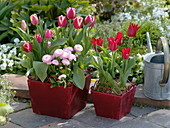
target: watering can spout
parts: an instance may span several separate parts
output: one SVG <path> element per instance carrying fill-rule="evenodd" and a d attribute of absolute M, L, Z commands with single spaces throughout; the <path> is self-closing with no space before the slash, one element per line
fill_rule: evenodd
<path fill-rule="evenodd" d="M 151 43 L 150 39 L 149 32 L 146 32 L 146 36 L 148 48 L 148 52 L 151 53 L 153 52 Z"/>

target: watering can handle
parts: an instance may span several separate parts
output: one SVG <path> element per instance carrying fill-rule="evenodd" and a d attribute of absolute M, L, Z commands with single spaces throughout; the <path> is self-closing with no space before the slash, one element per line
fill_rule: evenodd
<path fill-rule="evenodd" d="M 164 87 L 168 81 L 169 78 L 170 64 L 169 50 L 169 46 L 167 41 L 165 37 L 160 37 L 157 42 L 156 51 L 156 53 L 160 53 L 162 49 L 162 45 L 163 46 L 164 54 L 164 68 L 163 79 L 159 82 L 161 83 L 159 83 L 161 87 Z"/>

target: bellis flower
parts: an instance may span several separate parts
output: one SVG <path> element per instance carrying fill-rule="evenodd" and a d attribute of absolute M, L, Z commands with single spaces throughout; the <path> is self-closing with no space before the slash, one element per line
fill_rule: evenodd
<path fill-rule="evenodd" d="M 55 65 L 59 65 L 59 64 L 58 60 L 52 60 L 52 62 L 51 63 Z"/>
<path fill-rule="evenodd" d="M 83 50 L 83 49 L 82 45 L 78 44 L 77 43 L 74 47 L 74 50 L 78 52 L 84 51 Z"/>
<path fill-rule="evenodd" d="M 44 55 L 42 58 L 42 60 L 44 63 L 51 64 L 52 59 L 51 55 Z"/>
<path fill-rule="evenodd" d="M 70 65 L 70 61 L 67 59 L 63 59 L 62 62 L 64 65 Z"/>
<path fill-rule="evenodd" d="M 54 53 L 55 57 L 61 56 L 63 54 L 63 50 L 61 49 L 56 49 Z"/>
<path fill-rule="evenodd" d="M 58 78 L 60 81 L 63 77 L 65 80 L 66 76 L 65 74 L 64 74 L 60 75 Z"/>

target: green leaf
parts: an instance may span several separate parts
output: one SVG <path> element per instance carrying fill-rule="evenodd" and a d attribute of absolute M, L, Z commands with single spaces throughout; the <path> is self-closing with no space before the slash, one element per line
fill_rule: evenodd
<path fill-rule="evenodd" d="M 21 61 L 21 65 L 26 68 L 30 68 L 31 66 L 29 64 L 29 60 L 27 59 L 25 59 Z"/>
<path fill-rule="evenodd" d="M 0 102 L 0 116 L 5 116 L 12 112 L 13 112 L 13 110 L 11 106 L 7 104 L 4 104 Z"/>
<path fill-rule="evenodd" d="M 111 87 L 114 88 L 115 82 L 111 75 L 109 75 L 111 74 L 106 71 L 102 71 L 104 72 L 104 76 L 105 78 L 108 82 Z"/>
<path fill-rule="evenodd" d="M 49 51 L 51 51 L 58 46 L 63 45 L 67 42 L 67 38 L 61 38 L 53 42 L 52 43 L 49 49 Z"/>
<path fill-rule="evenodd" d="M 5 32 L 0 35 L 0 41 L 4 39 L 4 38 L 8 36 L 8 31 Z"/>
<path fill-rule="evenodd" d="M 74 69 L 73 80 L 76 86 L 81 89 L 83 90 L 84 88 L 85 82 L 85 78 L 83 70 L 82 70 L 77 66 L 79 65 L 74 65 Z"/>
<path fill-rule="evenodd" d="M 4 24 L 0 24 L 0 31 L 5 31 L 9 29 L 9 27 L 7 26 L 2 25 Z"/>
<path fill-rule="evenodd" d="M 25 41 L 30 41 L 30 39 L 29 35 L 27 35 L 25 31 L 24 31 L 20 28 L 19 27 L 15 28 L 10 27 L 10 28 L 18 33 L 21 38 Z"/>
<path fill-rule="evenodd" d="M 33 67 L 37 76 L 39 77 L 42 82 L 44 82 L 44 80 L 45 80 L 47 76 L 47 72 L 48 66 L 47 64 L 39 61 L 33 61 Z"/>

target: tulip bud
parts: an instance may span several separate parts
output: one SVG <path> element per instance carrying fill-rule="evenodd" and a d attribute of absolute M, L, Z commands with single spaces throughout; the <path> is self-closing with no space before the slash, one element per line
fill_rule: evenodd
<path fill-rule="evenodd" d="M 27 25 L 25 21 L 26 20 L 22 20 L 21 22 L 21 26 L 22 30 L 26 30 L 27 29 Z"/>
<path fill-rule="evenodd" d="M 109 37 L 108 40 L 109 43 L 108 46 L 111 51 L 115 51 L 117 48 L 117 43 L 114 39 L 113 37 Z"/>
<path fill-rule="evenodd" d="M 136 35 L 136 33 L 140 27 L 140 25 L 139 27 L 137 23 L 136 25 L 130 22 L 130 24 L 128 28 L 127 35 L 130 37 L 135 37 Z"/>
<path fill-rule="evenodd" d="M 91 23 L 89 27 L 93 27 L 95 22 L 95 17 L 91 16 L 92 15 L 88 15 L 85 19 L 85 24 L 87 24 Z"/>
<path fill-rule="evenodd" d="M 34 25 L 38 24 L 38 18 L 36 14 L 34 14 L 30 16 L 31 23 Z"/>
<path fill-rule="evenodd" d="M 130 47 L 126 48 L 123 48 L 122 51 L 122 58 L 124 59 L 128 59 L 130 56 Z"/>
<path fill-rule="evenodd" d="M 67 21 L 66 17 L 61 15 L 61 16 L 58 17 L 58 26 L 63 27 L 65 27 L 67 25 Z"/>
<path fill-rule="evenodd" d="M 66 9 L 66 15 L 68 19 L 74 19 L 76 14 L 75 12 L 75 8 L 70 8 L 72 7 Z"/>
<path fill-rule="evenodd" d="M 83 18 L 81 17 L 77 17 L 73 20 L 73 24 L 74 28 L 78 29 L 82 28 L 83 22 Z"/>
<path fill-rule="evenodd" d="M 122 34 L 121 32 L 118 32 L 116 36 L 116 39 L 117 45 L 120 45 L 118 46 L 122 45 L 123 41 Z"/>
<path fill-rule="evenodd" d="M 52 37 L 54 32 L 51 30 L 47 29 L 45 33 L 45 38 L 51 39 Z"/>
<path fill-rule="evenodd" d="M 25 43 L 24 43 L 23 47 L 24 51 L 28 52 L 32 51 L 32 44 L 29 42 Z"/>
<path fill-rule="evenodd" d="M 39 44 L 40 43 L 42 42 L 42 38 L 41 34 L 37 34 L 38 35 L 35 35 L 36 38 Z"/>

